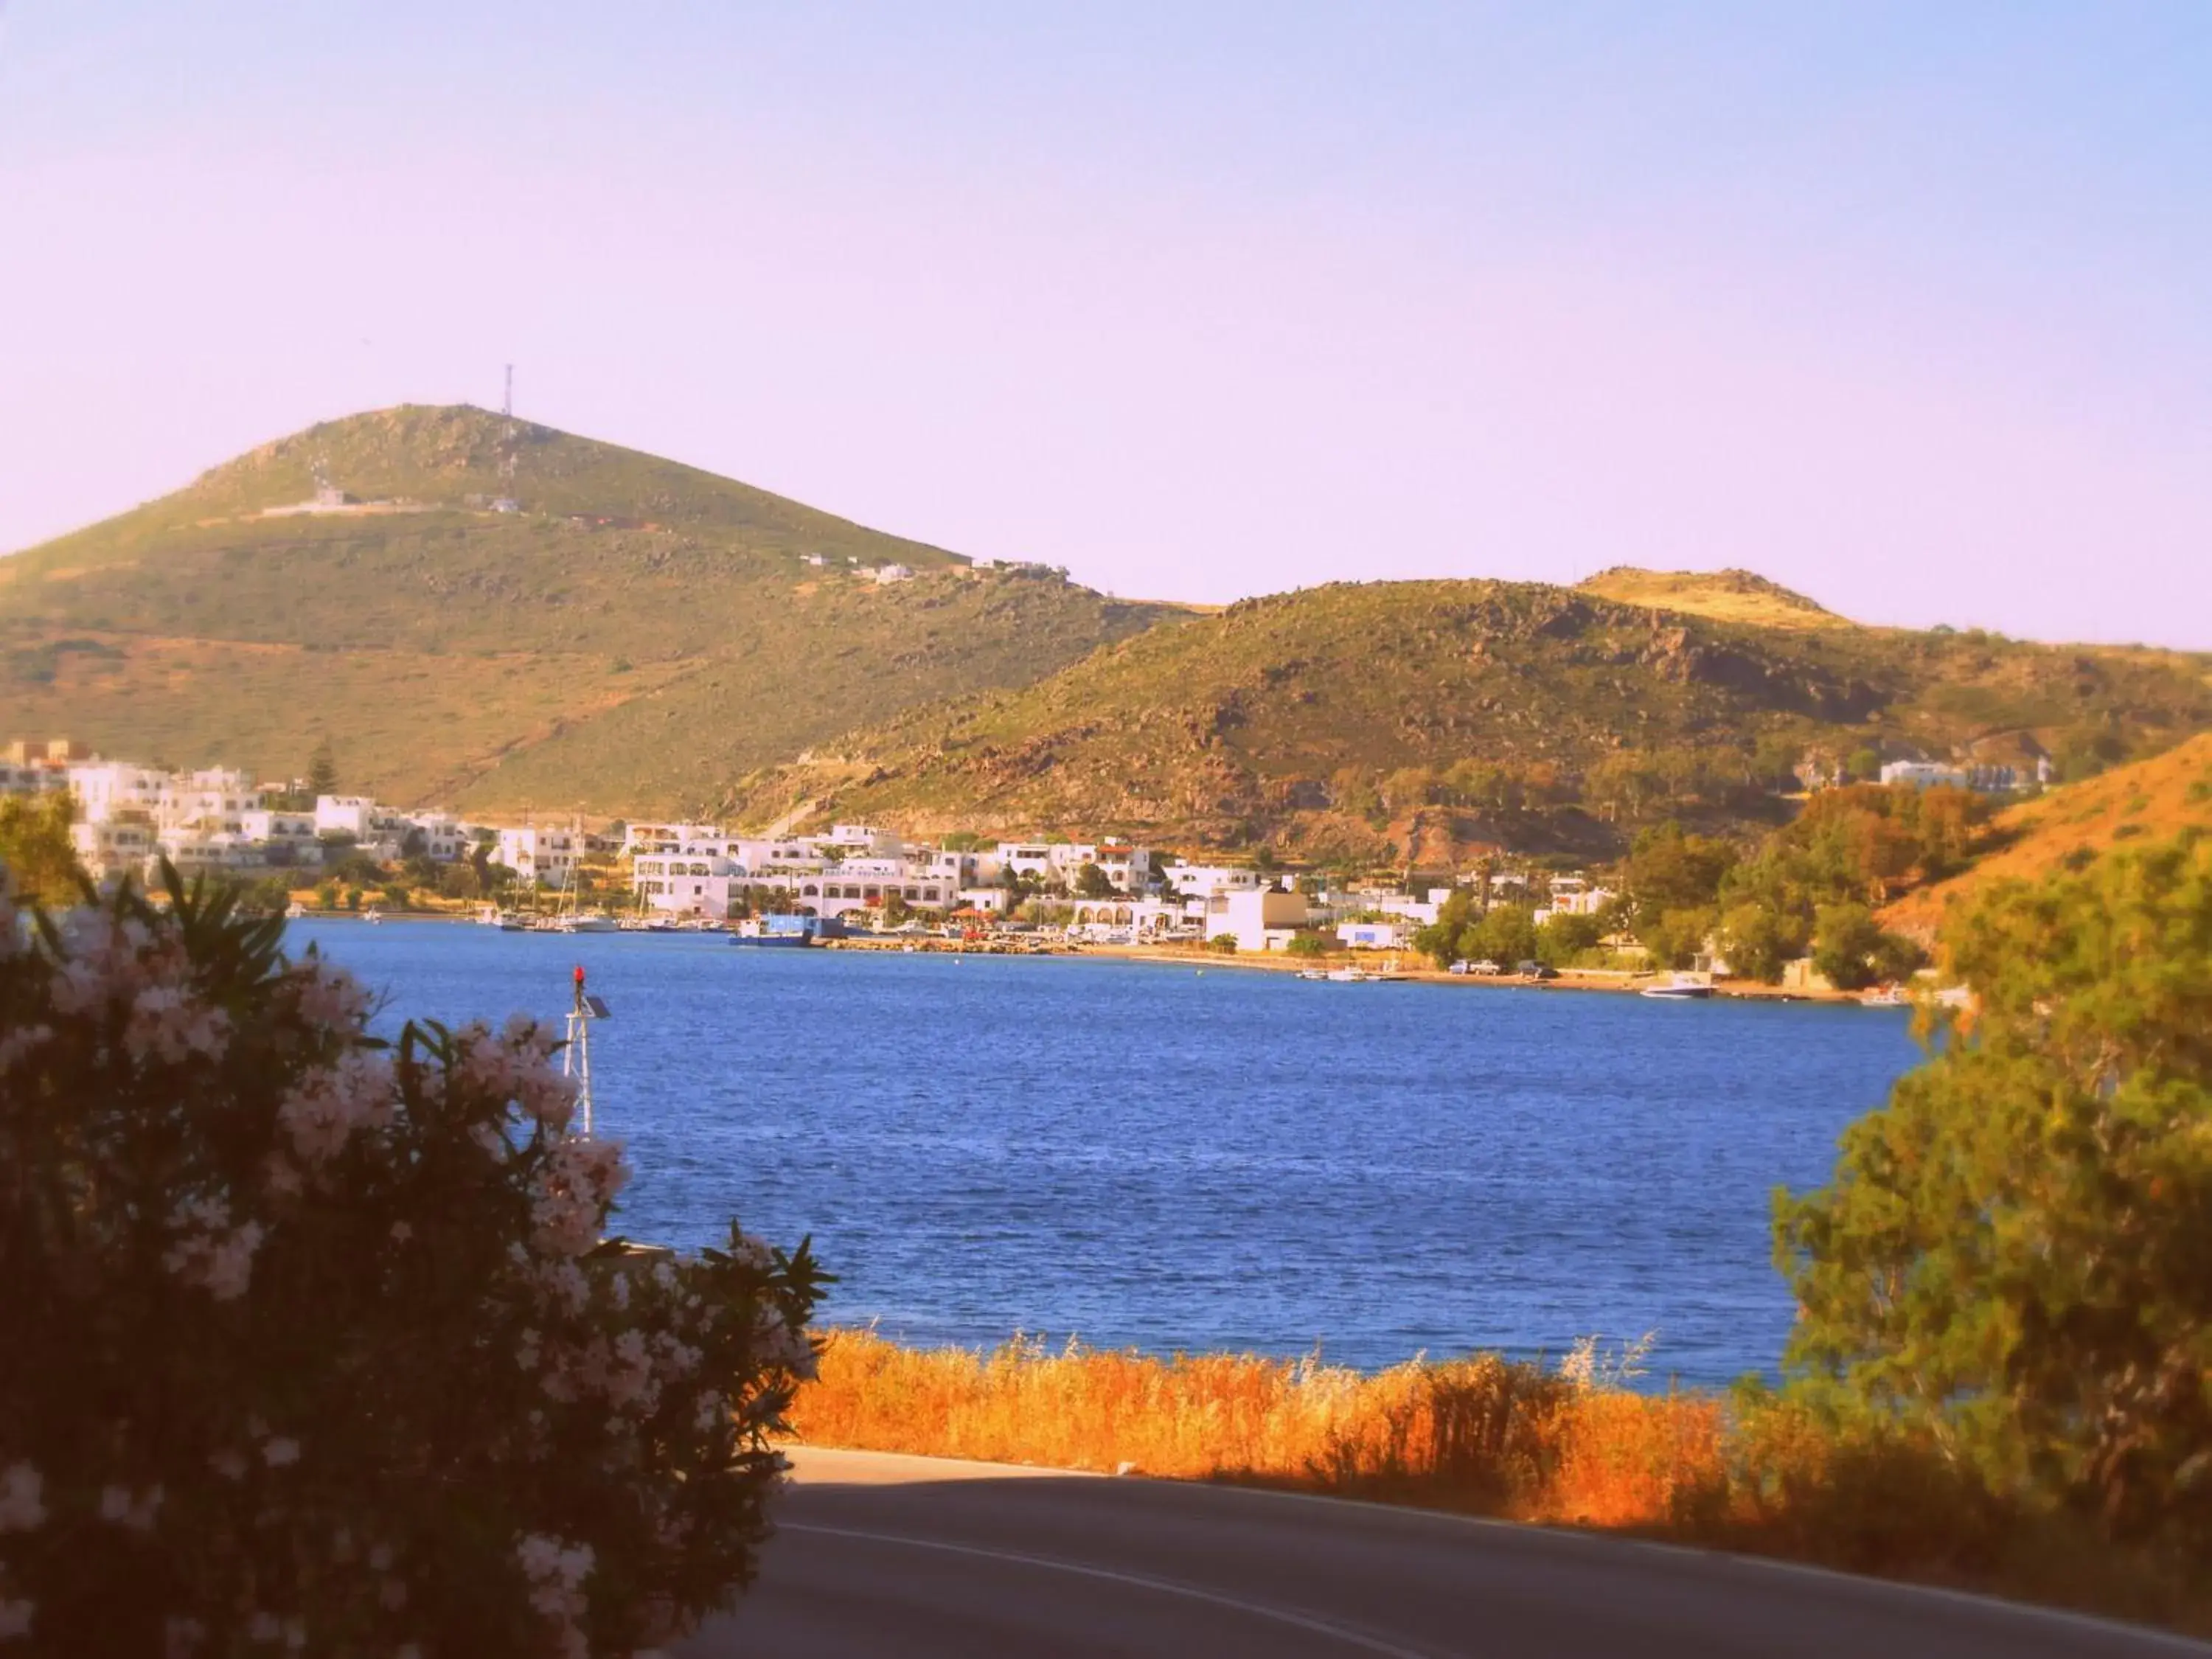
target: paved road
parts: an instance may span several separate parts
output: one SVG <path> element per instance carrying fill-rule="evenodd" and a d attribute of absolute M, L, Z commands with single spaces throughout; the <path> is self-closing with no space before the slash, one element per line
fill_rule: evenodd
<path fill-rule="evenodd" d="M 684 1659 L 996 1659 L 1000 1656 L 1203 1656 L 1206 1659 L 1443 1658 L 1520 1659 L 2081 1659 L 2081 1656 L 2212 1656 L 2212 1646 L 2070 1617 L 1722 1556 L 1364 1505 L 1178 1483 L 1102 1478 L 936 1460 L 805 1449 L 756 1588 L 734 1614 L 709 1625 L 678 1650 Z"/>

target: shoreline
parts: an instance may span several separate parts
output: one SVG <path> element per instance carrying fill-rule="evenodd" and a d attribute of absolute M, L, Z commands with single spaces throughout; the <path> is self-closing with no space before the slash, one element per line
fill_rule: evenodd
<path fill-rule="evenodd" d="M 1209 951 L 1154 945 L 1014 942 L 964 943 L 929 937 L 908 940 L 860 936 L 826 941 L 813 948 L 894 954 L 947 954 L 1000 957 L 1044 957 L 1114 960 L 1204 970 L 1217 969 L 1282 974 L 1346 965 L 1376 966 L 1391 958 L 1388 951 L 1340 951 L 1320 957 L 1292 957 L 1282 952 L 1219 954 Z M 1489 975 L 1455 975 L 1429 965 L 1406 965 L 1401 952 L 1391 981 L 1495 989 L 1559 991 L 1632 995 L 1667 976 L 1661 972 L 1620 969 L 1565 969 L 1550 980 L 1510 974 Z M 1796 989 L 1751 981 L 1714 981 L 1712 1000 L 1862 1006 L 1861 994 L 1832 990 Z M 474 915 L 428 911 L 387 912 L 374 924 L 355 912 L 315 910 L 289 921 L 348 922 L 374 926 L 408 923 L 474 926 Z"/>

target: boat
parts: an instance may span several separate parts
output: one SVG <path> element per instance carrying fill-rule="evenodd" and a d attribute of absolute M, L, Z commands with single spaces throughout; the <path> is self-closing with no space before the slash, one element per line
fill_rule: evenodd
<path fill-rule="evenodd" d="M 363 910 L 361 914 L 361 918 L 363 921 L 372 924 L 380 924 L 385 919 L 380 909 L 373 908 Z"/>
<path fill-rule="evenodd" d="M 1329 981 L 1343 983 L 1368 983 L 1376 977 L 1367 971 L 1352 964 L 1328 970 L 1326 977 Z"/>
<path fill-rule="evenodd" d="M 736 945 L 762 948 L 804 948 L 827 939 L 844 937 L 843 925 L 835 919 L 808 915 L 771 915 L 741 921 L 732 933 L 731 941 Z"/>
<path fill-rule="evenodd" d="M 306 916 L 307 913 L 306 906 L 295 902 L 288 905 L 284 912 L 287 920 L 299 920 Z"/>
<path fill-rule="evenodd" d="M 1326 981 L 1329 977 L 1328 970 L 1317 967 L 1310 967 L 1299 970 L 1299 977 L 1303 980 L 1312 981 Z"/>
<path fill-rule="evenodd" d="M 1394 956 L 1385 959 L 1379 969 L 1370 973 L 1370 978 L 1378 982 L 1400 982 L 1406 977 L 1401 970 L 1399 957 Z"/>
<path fill-rule="evenodd" d="M 1893 985 L 1865 994 L 1858 999 L 1861 1006 L 1870 1007 L 1904 1007 L 1911 1006 L 1911 1000 L 1905 994 L 1901 987 Z"/>
<path fill-rule="evenodd" d="M 1715 995 L 1715 988 L 1710 981 L 1694 979 L 1678 975 L 1670 980 L 1642 988 L 1639 994 L 1643 997 L 1657 1000 L 1706 1000 Z"/>

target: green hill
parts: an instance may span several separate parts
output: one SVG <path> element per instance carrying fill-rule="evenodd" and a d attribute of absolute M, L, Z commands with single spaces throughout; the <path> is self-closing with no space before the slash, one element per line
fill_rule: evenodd
<path fill-rule="evenodd" d="M 1666 814 L 1743 831 L 1786 815 L 1790 768 L 1812 752 L 1834 763 L 1917 752 L 2015 764 L 2047 750 L 2082 769 L 2165 749 L 2212 722 L 2212 657 L 2012 642 L 1984 634 L 1862 629 L 1755 579 L 1723 580 L 1722 597 L 1787 612 L 1784 625 L 1693 613 L 1657 602 L 1685 580 L 1614 571 L 1603 580 L 1638 602 L 1542 585 L 1463 580 L 1338 585 L 1255 600 L 1111 645 L 1035 685 L 929 706 L 822 747 L 810 762 L 751 778 L 732 798 L 733 811 L 768 817 L 810 800 L 819 810 L 933 829 L 1029 830 L 1061 824 L 1226 845 L 1262 838 L 1321 855 L 1448 857 L 1476 844 L 1595 854 L 1613 849 L 1638 821 Z"/>
<path fill-rule="evenodd" d="M 1161 607 L 1118 603 L 1040 569 L 975 569 L 966 560 L 682 465 L 469 408 L 398 408 L 322 424 L 217 467 L 180 492 L 0 562 L 0 735 L 66 735 L 119 755 L 293 775 L 327 735 L 348 785 L 399 801 L 617 812 L 676 811 L 712 801 L 732 777 L 799 754 L 817 740 L 930 700 L 1030 682 L 1171 614 Z M 326 511 L 301 512 L 321 485 L 347 499 Z M 896 562 L 913 579 L 879 586 L 867 571 Z"/>

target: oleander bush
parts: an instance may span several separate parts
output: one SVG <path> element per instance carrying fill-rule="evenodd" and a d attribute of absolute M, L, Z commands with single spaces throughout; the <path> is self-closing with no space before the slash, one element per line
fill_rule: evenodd
<path fill-rule="evenodd" d="M 0 893 L 0 1650 L 62 1655 L 620 1656 L 679 1632 L 750 1581 L 782 1461 L 768 1441 L 815 1360 L 805 1328 L 823 1280 L 805 1244 L 787 1254 L 732 1230 L 728 1248 L 681 1258 L 603 1237 L 627 1173 L 619 1146 L 571 1133 L 572 1096 L 549 1033 L 521 1016 L 501 1028 L 410 1024 L 389 1044 L 370 1036 L 362 988 L 313 955 L 286 957 L 280 922 L 239 917 L 229 898 L 167 876 L 161 904 L 127 887 L 58 915 L 21 913 Z"/>

